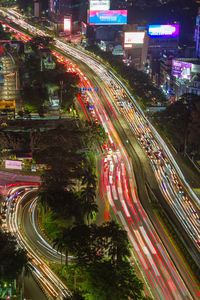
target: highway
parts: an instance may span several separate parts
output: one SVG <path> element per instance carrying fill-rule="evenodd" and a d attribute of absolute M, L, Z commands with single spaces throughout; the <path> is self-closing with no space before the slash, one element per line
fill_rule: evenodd
<path fill-rule="evenodd" d="M 49 262 L 61 263 L 61 255 L 43 238 L 43 234 L 42 233 L 38 227 L 37 223 L 37 216 L 36 209 L 35 211 L 37 201 L 37 197 L 31 197 L 30 201 L 26 201 L 24 204 L 22 201 L 21 223 L 20 223 L 22 231 L 23 231 L 32 248 L 38 253 L 40 257 L 42 257 Z"/>
<path fill-rule="evenodd" d="M 121 118 L 121 113 L 132 131 L 137 136 L 138 141 L 145 150 L 150 159 L 152 168 L 156 177 L 162 193 L 184 228 L 199 250 L 200 248 L 200 241 L 199 228 L 200 224 L 199 213 L 199 205 L 200 201 L 196 195 L 185 181 L 184 177 L 167 146 L 159 135 L 155 129 L 147 119 L 135 100 L 115 75 L 109 71 L 101 64 L 79 50 L 75 49 L 56 39 L 54 44 L 66 54 L 88 65 L 99 78 L 103 79 L 104 83 L 104 92 L 112 105 L 112 109 Z M 29 25 L 22 20 L 16 19 L 16 17 L 12 16 L 12 21 L 33 33 L 38 34 L 45 35 L 45 32 L 35 28 L 31 25 Z M 12 10 L 12 14 L 19 14 Z M 119 106 L 121 109 L 123 105 L 123 110 L 119 111 Z"/>
<path fill-rule="evenodd" d="M 38 284 L 35 279 L 32 275 L 33 274 L 28 274 L 28 276 L 25 276 L 24 281 L 24 297 L 25 299 L 38 300 L 38 299 L 42 300 L 46 300 L 48 299 L 47 297 Z"/>
<path fill-rule="evenodd" d="M 34 277 L 39 283 L 42 288 L 45 292 L 49 299 L 54 300 L 61 300 L 65 297 L 69 297 L 71 293 L 68 289 L 63 283 L 54 273 L 49 266 L 49 261 L 59 262 L 60 255 L 45 241 L 40 236 L 38 231 L 37 236 L 35 240 L 35 245 L 32 241 L 31 228 L 27 228 L 30 225 L 34 227 L 33 215 L 34 216 L 31 212 L 34 207 L 35 199 L 35 194 L 34 190 L 37 190 L 37 187 L 24 185 L 26 186 L 22 186 L 8 189 L 8 193 L 7 197 L 5 201 L 4 209 L 6 209 L 6 217 L 3 221 L 2 228 L 6 231 L 8 231 L 15 235 L 17 239 L 20 246 L 26 250 L 29 260 L 29 265 L 31 270 Z M 26 209 L 29 208 L 28 216 L 30 216 L 30 221 L 26 217 L 27 213 Z M 29 205 L 29 200 L 32 199 L 30 206 Z M 42 256 L 44 252 L 45 247 L 45 256 Z M 26 231 L 23 230 L 26 226 Z M 31 235 L 26 234 L 28 229 L 28 233 Z M 29 222 L 28 224 L 23 222 Z"/>
<path fill-rule="evenodd" d="M 117 158 L 114 154 L 113 159 L 118 163 L 116 166 L 116 178 L 112 184 L 112 194 L 119 193 L 120 202 L 117 204 L 117 195 L 115 198 L 115 205 L 113 204 L 112 199 L 108 197 L 113 209 L 117 211 L 119 218 L 126 229 L 133 246 L 145 271 L 146 276 L 151 283 L 151 285 L 155 285 L 156 290 L 160 295 L 160 299 L 192 299 L 187 292 L 183 283 L 176 275 L 176 271 L 171 264 L 169 257 L 166 255 L 162 244 L 157 241 L 157 236 L 141 206 L 135 193 L 133 196 L 134 200 L 133 204 L 129 198 L 128 206 L 122 198 L 122 187 L 121 182 L 123 185 L 124 195 L 126 202 L 129 197 L 128 192 L 126 172 L 119 152 L 117 152 Z M 21 191 L 22 187 L 16 188 L 9 190 L 9 195 L 7 199 L 7 229 L 16 235 L 22 246 L 28 251 L 28 255 L 31 259 L 31 263 L 34 267 L 34 271 L 38 274 L 38 267 L 41 277 L 41 271 L 46 270 L 45 261 L 60 262 L 60 256 L 43 237 L 38 227 L 35 214 L 36 202 L 35 192 L 28 190 L 24 195 L 20 194 L 16 197 L 17 192 Z M 108 189 L 107 172 L 111 168 L 107 168 L 107 162 L 111 161 L 108 156 L 103 162 L 104 166 L 101 180 L 105 180 L 107 185 L 102 185 Z M 147 237 L 147 232 L 151 234 L 151 240 Z M 50 281 L 51 291 L 55 288 Z M 162 281 L 163 274 L 168 281 Z M 120 203 L 124 209 L 121 213 Z M 177 281 L 179 289 L 174 286 Z M 146 257 L 142 255 L 144 250 L 146 254 Z M 138 222 L 141 222 L 138 231 Z M 156 257 L 157 263 L 153 264 Z M 134 185 L 133 179 L 130 184 Z M 133 185 L 132 191 L 136 189 Z M 174 296 L 170 297 L 172 291 Z M 44 278 L 39 277 L 39 281 Z M 43 288 L 47 288 L 42 283 Z M 107 191 L 109 196 L 110 191 Z M 138 244 L 138 239 L 141 243 Z M 47 275 L 45 272 L 45 279 Z M 184 293 L 183 297 L 180 295 Z M 116 191 L 114 191 L 116 185 Z M 170 275 L 172 273 L 172 279 Z M 54 286 L 56 281 L 54 280 Z M 157 280 L 159 283 L 157 286 Z M 169 287 L 171 287 L 171 292 Z"/>
<path fill-rule="evenodd" d="M 110 74 L 105 68 L 83 53 L 70 47 L 62 42 L 56 41 L 57 46 L 69 55 L 74 57 L 79 60 L 84 60 L 103 81 L 104 85 L 104 103 L 102 103 L 97 95 L 91 92 L 86 93 L 88 98 L 93 100 L 95 107 L 93 117 L 100 121 L 109 135 L 109 142 L 107 154 L 102 160 L 102 193 L 106 194 L 110 205 L 126 229 L 136 254 L 135 262 L 139 261 L 143 268 L 144 272 L 144 279 L 150 282 L 155 298 L 160 299 L 190 299 L 192 298 L 185 285 L 181 279 L 155 231 L 138 198 L 137 186 L 129 156 L 113 124 L 126 134 L 127 130 L 136 136 L 140 145 L 144 147 L 149 159 L 149 163 L 155 175 L 161 191 L 166 200 L 177 216 L 182 222 L 187 232 L 193 234 L 191 237 L 196 247 L 198 247 L 199 229 L 199 220 L 197 210 L 193 203 L 187 195 L 188 189 L 187 185 L 181 185 L 181 179 L 177 173 L 177 166 L 172 164 L 170 154 L 168 157 L 168 148 L 163 147 L 159 142 L 160 138 L 146 119 L 130 98 L 126 91 Z M 132 143 L 132 138 L 129 134 L 128 138 L 123 139 L 123 143 L 127 143 L 126 148 L 129 148 Z M 198 201 L 195 195 L 190 191 L 192 197 Z M 85 78 L 83 78 L 87 85 L 91 85 Z M 184 206 L 184 201 L 188 202 L 188 207 Z M 112 115 L 112 123 L 109 117 Z M 182 197 L 188 197 L 185 201 Z M 192 296 L 195 298 L 195 291 Z"/>
<path fill-rule="evenodd" d="M 108 134 L 109 138 L 109 148 L 107 152 L 107 156 L 102 159 L 101 192 L 105 197 L 106 193 L 109 203 L 106 203 L 108 209 L 107 213 L 109 214 L 109 207 L 110 205 L 127 231 L 131 242 L 139 258 L 140 263 L 145 271 L 143 275 L 144 282 L 147 278 L 156 294 L 156 298 L 168 298 L 173 299 L 178 298 L 178 293 L 182 294 L 181 298 L 191 299 L 186 290 L 182 281 L 176 275 L 175 269 L 171 264 L 160 241 L 153 228 L 138 199 L 136 190 L 137 190 L 130 160 L 112 124 L 104 108 L 106 105 L 102 103 L 96 94 L 91 91 L 83 94 L 79 100 L 82 103 L 81 108 L 85 103 L 85 110 L 87 115 L 87 107 L 89 103 L 95 110 L 91 110 L 89 114 L 91 119 L 96 123 L 103 124 L 105 130 Z M 58 53 L 54 52 L 60 62 L 68 67 L 72 68 L 81 75 L 81 81 L 80 86 L 87 88 L 91 86 L 87 79 L 79 69 Z M 125 174 L 125 169 L 129 170 L 129 174 L 124 178 L 119 175 L 120 171 L 117 171 L 117 175 L 113 175 L 115 167 L 119 169 L 122 163 L 122 170 L 121 174 Z M 162 259 L 156 260 L 156 253 L 161 253 Z M 143 242 L 141 249 L 136 247 Z M 127 186 L 118 186 L 122 182 Z M 136 207 L 131 203 L 133 198 Z M 194 295 L 197 288 L 194 284 Z M 158 277 L 156 282 L 154 275 Z M 155 250 L 153 244 L 157 245 Z M 121 193 L 125 190 L 126 194 Z M 137 259 L 134 260 L 137 264 Z M 153 257 L 151 256 L 153 252 Z M 164 270 L 169 268 L 169 270 Z M 176 287 L 174 285 L 175 281 Z M 87 76 L 88 78 L 88 69 Z M 150 290 L 151 297 L 152 295 Z"/>
<path fill-rule="evenodd" d="M 16 183 L 21 181 L 22 183 L 25 182 L 40 182 L 40 177 L 38 176 L 25 175 L 17 174 L 10 170 L 9 172 L 3 171 L 1 169 L 0 174 L 0 190 L 6 188 L 7 185 L 12 184 L 16 182 Z"/>

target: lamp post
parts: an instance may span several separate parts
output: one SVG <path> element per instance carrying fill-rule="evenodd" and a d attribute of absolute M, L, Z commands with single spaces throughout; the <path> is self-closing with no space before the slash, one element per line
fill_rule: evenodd
<path fill-rule="evenodd" d="M 61 87 L 60 92 L 60 102 L 59 115 L 60 120 L 61 118 L 61 111 L 63 96 L 63 85 L 64 83 L 62 79 L 60 82 L 60 89 Z"/>

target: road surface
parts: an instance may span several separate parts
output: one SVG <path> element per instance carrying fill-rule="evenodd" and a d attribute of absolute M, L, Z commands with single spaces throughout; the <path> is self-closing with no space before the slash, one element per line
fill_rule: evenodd
<path fill-rule="evenodd" d="M 173 186 L 171 186 L 167 177 L 163 170 L 163 165 L 171 165 L 171 157 L 166 146 L 164 148 L 170 158 L 166 157 L 163 149 L 160 150 L 163 143 L 158 135 L 144 117 L 142 113 L 135 110 L 135 107 L 128 107 L 129 103 L 126 94 L 123 99 L 124 112 L 118 108 L 113 99 L 114 90 L 119 90 L 120 93 L 124 93 L 121 88 L 108 73 L 105 68 L 88 58 L 83 54 L 56 40 L 57 46 L 69 55 L 71 55 L 80 60 L 85 60 L 92 68 L 104 81 L 108 90 L 107 97 L 107 106 L 115 119 L 115 121 L 110 122 L 109 117 L 98 98 L 94 94 L 92 95 L 95 99 L 95 107 L 96 116 L 102 121 L 105 119 L 103 123 L 110 135 L 110 139 L 111 153 L 106 162 L 107 164 L 106 168 L 111 172 L 110 178 L 106 182 L 106 172 L 103 176 L 104 186 L 106 190 L 107 197 L 114 210 L 113 198 L 115 194 L 113 185 L 117 192 L 117 197 L 114 201 L 118 201 L 118 208 L 116 208 L 116 213 L 123 224 L 128 231 L 133 247 L 149 281 L 153 287 L 157 298 L 163 299 L 190 299 L 190 295 L 167 255 L 163 247 L 159 238 L 152 227 L 148 217 L 145 213 L 138 199 L 134 177 L 126 150 L 112 124 L 119 123 L 121 128 L 125 127 L 131 129 L 135 135 L 139 135 L 137 140 L 146 148 L 150 140 L 151 151 L 148 155 L 153 155 L 152 160 L 150 156 L 150 163 L 159 184 L 161 192 L 168 202 L 171 207 L 180 219 L 186 220 L 185 228 L 190 232 L 194 232 L 195 236 L 192 240 L 196 243 L 196 226 L 198 226 L 195 216 L 191 212 L 192 208 L 187 207 L 179 198 L 179 187 L 180 178 L 174 180 Z M 127 194 L 122 193 L 122 187 L 118 186 L 123 178 L 118 179 L 118 168 L 126 175 L 127 187 L 128 191 Z M 170 172 L 168 176 L 173 177 L 174 171 L 178 169 L 176 165 L 176 169 L 170 167 Z M 190 199 L 187 199 L 188 206 L 192 205 Z M 185 197 L 186 191 L 184 190 L 180 195 Z M 120 119 L 123 114 L 123 127 Z M 131 196 L 131 203 L 127 198 Z M 175 185 L 177 190 L 172 190 Z M 195 197 L 190 190 L 191 196 Z M 133 125 L 131 121 L 134 116 Z M 128 138 L 128 144 L 131 144 Z M 181 216 L 178 212 L 181 211 Z M 124 123 L 124 116 L 126 121 Z M 185 222 L 183 221 L 183 227 Z"/>

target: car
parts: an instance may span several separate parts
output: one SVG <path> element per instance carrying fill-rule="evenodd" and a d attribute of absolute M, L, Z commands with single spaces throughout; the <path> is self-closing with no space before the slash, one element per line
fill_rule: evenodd
<path fill-rule="evenodd" d="M 3 221 L 4 220 L 6 219 L 6 214 L 5 213 L 1 213 L 1 217 Z"/>
<path fill-rule="evenodd" d="M 108 145 L 105 143 L 103 146 L 104 151 L 105 150 L 108 150 Z"/>
<path fill-rule="evenodd" d="M 3 211 L 5 212 L 7 210 L 7 206 L 2 206 Z"/>

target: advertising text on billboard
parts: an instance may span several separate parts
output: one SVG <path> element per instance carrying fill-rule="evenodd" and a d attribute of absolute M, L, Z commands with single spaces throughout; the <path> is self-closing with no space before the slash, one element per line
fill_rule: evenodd
<path fill-rule="evenodd" d="M 90 10 L 92 11 L 97 10 L 101 11 L 99 10 L 109 10 L 110 8 L 110 0 L 90 0 Z"/>
<path fill-rule="evenodd" d="M 22 161 L 12 160 L 5 160 L 5 168 L 9 169 L 13 169 L 22 170 Z"/>
<path fill-rule="evenodd" d="M 67 32 L 71 32 L 71 16 L 67 16 L 69 17 L 64 17 L 64 31 Z"/>
<path fill-rule="evenodd" d="M 181 79 L 185 79 L 190 80 L 191 78 L 191 72 L 192 64 L 188 62 L 186 62 L 182 61 L 174 60 L 172 62 L 172 75 L 177 78 Z"/>
<path fill-rule="evenodd" d="M 124 37 L 124 43 L 127 44 L 143 44 L 144 42 L 145 32 L 125 32 Z"/>
<path fill-rule="evenodd" d="M 113 10 L 101 11 L 97 10 L 95 11 L 89 11 L 89 24 L 94 25 L 120 25 L 127 24 L 127 10 Z"/>
<path fill-rule="evenodd" d="M 164 25 L 149 25 L 148 28 L 148 35 L 153 38 L 165 38 L 174 37 L 174 38 L 179 36 L 179 33 L 180 29 L 179 24 L 168 24 Z"/>

